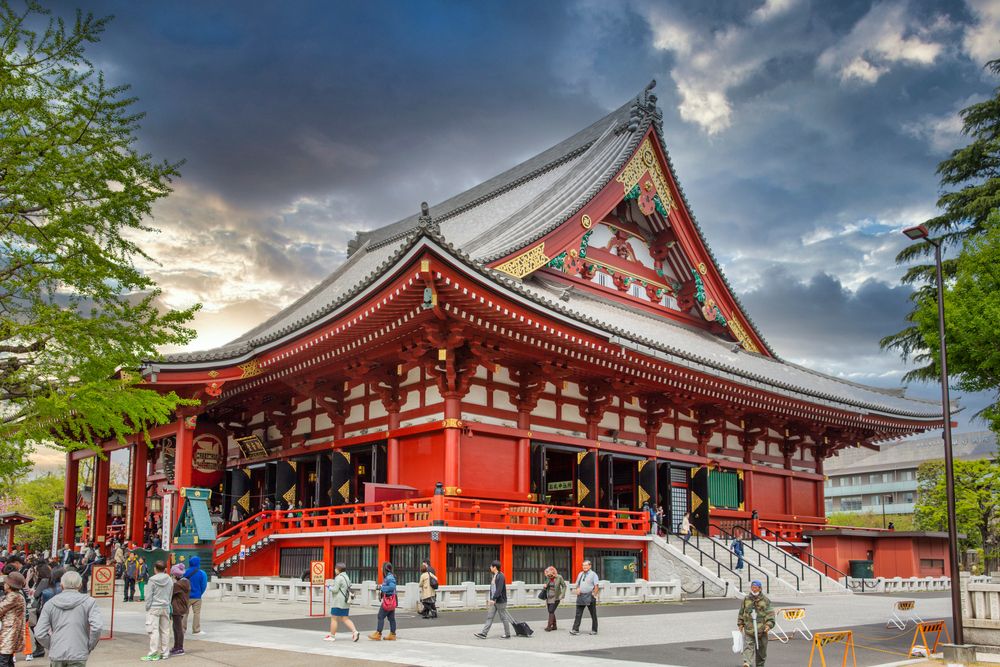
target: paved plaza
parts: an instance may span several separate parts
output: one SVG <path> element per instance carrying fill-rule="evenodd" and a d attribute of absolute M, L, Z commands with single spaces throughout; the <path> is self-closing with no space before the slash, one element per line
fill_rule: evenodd
<path fill-rule="evenodd" d="M 619 665 L 623 663 L 694 667 L 720 667 L 740 664 L 730 649 L 737 606 L 736 600 L 710 599 L 671 604 L 609 605 L 600 607 L 600 634 L 588 635 L 589 619 L 585 619 L 580 636 L 569 636 L 573 606 L 560 608 L 558 632 L 544 633 L 545 615 L 542 609 L 514 609 L 515 618 L 528 621 L 536 631 L 533 637 L 501 640 L 502 626 L 495 625 L 487 641 L 473 636 L 481 627 L 485 612 L 443 612 L 437 620 L 425 620 L 410 612 L 397 612 L 399 641 L 374 643 L 364 638 L 353 644 L 344 632 L 335 643 L 323 642 L 329 618 L 307 618 L 307 604 L 269 601 L 205 600 L 202 637 L 186 639 L 187 656 L 175 658 L 193 666 L 210 665 L 346 665 L 509 666 Z M 810 627 L 815 630 L 854 629 L 859 667 L 894 664 L 921 664 L 920 660 L 907 660 L 906 652 L 913 634 L 912 625 L 904 633 L 884 628 L 889 608 L 898 597 L 877 595 L 774 599 L 775 606 L 804 606 Z M 98 665 L 133 665 L 146 651 L 142 605 L 115 603 L 115 639 L 102 642 L 90 663 Z M 768 665 L 778 667 L 807 666 L 810 643 L 799 638 L 786 643 L 770 642 Z M 946 618 L 949 611 L 949 598 L 942 594 L 913 596 L 923 619 Z M 351 615 L 364 635 L 374 630 L 375 613 L 354 608 Z M 840 665 L 838 647 L 832 646 L 827 649 Z M 37 667 L 49 664 L 36 660 Z"/>

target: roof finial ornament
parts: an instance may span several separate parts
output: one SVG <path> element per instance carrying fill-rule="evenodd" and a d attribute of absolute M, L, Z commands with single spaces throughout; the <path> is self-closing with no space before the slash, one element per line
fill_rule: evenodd
<path fill-rule="evenodd" d="M 438 224 L 433 218 L 430 212 L 427 202 L 421 202 L 420 208 L 421 212 L 418 221 L 418 226 L 422 229 L 429 230 L 435 232 L 439 232 Z"/>
<path fill-rule="evenodd" d="M 641 94 L 637 96 L 631 108 L 628 128 L 629 132 L 635 132 L 645 118 L 649 117 L 656 126 L 658 130 L 661 130 L 662 122 L 662 113 L 657 106 L 657 96 L 652 91 L 656 85 L 656 80 L 652 79 L 647 85 Z"/>

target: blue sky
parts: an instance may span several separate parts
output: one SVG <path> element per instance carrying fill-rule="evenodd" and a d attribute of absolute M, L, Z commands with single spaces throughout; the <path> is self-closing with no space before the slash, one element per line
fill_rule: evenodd
<path fill-rule="evenodd" d="M 574 133 L 637 93 L 655 77 L 668 147 L 691 206 L 732 283 L 779 356 L 825 372 L 880 386 L 898 386 L 906 367 L 896 355 L 879 352 L 877 339 L 901 328 L 909 302 L 893 257 L 906 242 L 899 230 L 932 216 L 939 190 L 934 168 L 949 151 L 963 144 L 956 111 L 991 94 L 995 84 L 981 66 L 1000 55 L 1000 3 L 981 0 L 698 1 L 693 2 L 173 2 L 167 3 L 91 2 L 85 8 L 117 17 L 90 56 L 112 81 L 130 83 L 146 116 L 140 144 L 160 159 L 186 160 L 174 194 L 156 208 L 155 223 L 164 233 L 143 243 L 160 264 L 146 267 L 164 288 L 169 305 L 203 304 L 195 347 L 213 347 L 237 336 L 298 296 L 343 261 L 347 242 L 356 231 L 385 225 L 484 180 Z M 967 414 L 985 404 L 985 396 L 966 395 Z M 934 386 L 912 386 L 912 394 L 935 397 Z M 68 16 L 73 4 L 55 8 Z"/>

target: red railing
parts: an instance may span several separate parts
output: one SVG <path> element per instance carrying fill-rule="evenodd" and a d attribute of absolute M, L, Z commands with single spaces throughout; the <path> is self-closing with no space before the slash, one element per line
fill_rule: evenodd
<path fill-rule="evenodd" d="M 627 536 L 641 536 L 649 532 L 649 516 L 643 512 L 556 506 L 435 496 L 434 497 L 282 511 L 272 510 L 261 512 L 219 534 L 215 543 L 215 563 L 220 564 L 238 556 L 242 547 L 249 549 L 275 534 L 307 535 L 311 533 L 373 529 L 388 529 L 435 525 L 478 528 L 524 530 L 567 533 L 600 533 Z"/>

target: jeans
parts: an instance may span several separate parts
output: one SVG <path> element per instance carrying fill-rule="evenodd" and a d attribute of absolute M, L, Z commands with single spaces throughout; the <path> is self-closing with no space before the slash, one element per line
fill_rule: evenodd
<path fill-rule="evenodd" d="M 577 605 L 576 608 L 574 624 L 572 629 L 575 631 L 579 631 L 582 620 L 584 609 L 589 609 L 592 624 L 591 631 L 596 633 L 598 629 L 598 621 L 596 607 L 597 602 L 594 600 L 588 605 Z"/>
<path fill-rule="evenodd" d="M 391 633 L 395 634 L 397 626 L 396 624 L 395 609 L 391 611 L 387 611 L 382 607 L 380 605 L 377 618 L 377 631 L 381 633 L 383 629 L 386 618 L 388 618 L 390 630 Z"/>
<path fill-rule="evenodd" d="M 136 582 L 134 578 L 126 577 L 124 579 L 124 601 L 130 601 L 134 599 L 135 593 L 135 588 Z"/>
<path fill-rule="evenodd" d="M 506 609 L 507 602 L 497 602 L 490 606 L 485 624 L 481 632 L 484 636 L 488 634 L 497 613 L 499 613 L 504 627 L 505 636 L 510 636 L 510 625 L 513 621 Z"/>

